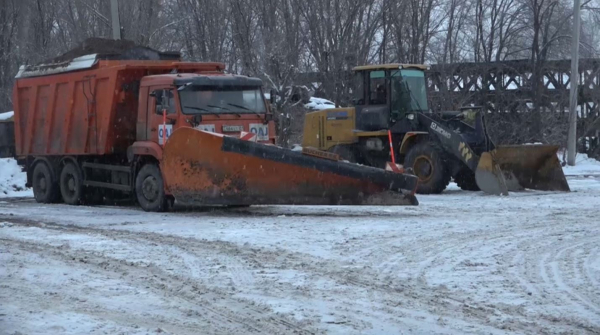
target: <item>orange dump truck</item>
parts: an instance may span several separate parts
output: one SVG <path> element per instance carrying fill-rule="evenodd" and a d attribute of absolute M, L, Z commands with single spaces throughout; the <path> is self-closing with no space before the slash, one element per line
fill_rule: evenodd
<path fill-rule="evenodd" d="M 264 98 L 261 79 L 224 73 L 224 63 L 195 63 L 166 60 L 106 60 L 98 55 L 87 55 L 60 64 L 20 67 L 13 92 L 16 152 L 20 162 L 26 167 L 29 186 L 33 187 L 35 199 L 43 204 L 62 201 L 73 205 L 92 201 L 107 190 L 131 195 L 146 211 L 163 211 L 176 201 L 185 204 L 220 205 L 288 204 L 371 204 L 396 205 L 417 204 L 414 194 L 417 178 L 411 175 L 397 174 L 373 168 L 311 156 L 274 146 L 275 141 L 274 126 L 268 104 Z M 397 196 L 385 197 L 381 195 L 391 192 Z"/>

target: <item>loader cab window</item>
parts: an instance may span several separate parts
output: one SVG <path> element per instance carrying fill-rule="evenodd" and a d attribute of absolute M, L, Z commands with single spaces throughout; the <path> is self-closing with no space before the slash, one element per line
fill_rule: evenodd
<path fill-rule="evenodd" d="M 402 69 L 391 72 L 391 88 L 392 92 L 391 99 L 391 106 L 392 114 L 397 113 L 402 114 L 406 112 L 424 112 L 428 110 L 427 93 L 427 89 L 425 80 L 424 71 L 413 69 Z"/>
<path fill-rule="evenodd" d="M 364 76 L 365 72 L 361 71 L 354 73 L 353 84 L 353 104 L 356 105 L 364 105 L 365 103 L 365 83 Z"/>
<path fill-rule="evenodd" d="M 400 70 L 396 70 L 391 72 L 391 116 L 393 120 L 398 120 L 403 118 L 410 110 L 410 104 L 411 100 L 409 92 L 403 87 L 404 83 L 402 82 L 402 78 L 400 74 Z"/>
<path fill-rule="evenodd" d="M 174 94 L 172 90 L 154 90 L 151 95 L 154 97 L 155 105 L 155 110 L 156 114 L 162 114 L 164 109 L 166 109 L 168 114 L 176 114 L 176 108 L 175 103 Z M 166 93 L 166 98 L 165 95 L 165 91 Z"/>
<path fill-rule="evenodd" d="M 385 71 L 371 71 L 369 75 L 369 83 L 370 88 L 369 104 L 372 105 L 385 105 L 387 102 L 387 89 L 386 84 Z"/>

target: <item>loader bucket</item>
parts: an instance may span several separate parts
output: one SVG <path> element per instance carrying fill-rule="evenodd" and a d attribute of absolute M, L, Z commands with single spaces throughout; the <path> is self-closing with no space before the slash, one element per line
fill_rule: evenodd
<path fill-rule="evenodd" d="M 304 155 L 300 153 L 274 146 L 257 143 L 189 128 L 180 128 L 173 132 L 164 148 L 161 168 L 167 190 L 179 202 L 186 205 L 244 205 L 267 204 L 324 205 L 418 205 L 414 194 L 417 184 L 417 178 L 411 175 L 399 174 L 380 169 Z"/>
<path fill-rule="evenodd" d="M 508 191 L 516 191 L 526 189 L 532 189 L 548 191 L 570 191 L 570 189 L 557 156 L 558 146 L 538 145 L 515 145 L 511 146 L 500 146 L 490 152 L 484 152 L 481 156 L 475 175 L 477 184 L 481 190 L 487 193 L 508 195 Z"/>

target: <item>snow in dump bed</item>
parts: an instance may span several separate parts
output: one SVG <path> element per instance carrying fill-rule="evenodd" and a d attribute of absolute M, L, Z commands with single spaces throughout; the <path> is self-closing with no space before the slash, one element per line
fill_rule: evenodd
<path fill-rule="evenodd" d="M 31 190 L 26 188 L 26 175 L 17 164 L 15 160 L 11 158 L 0 158 L 0 198 L 5 197 L 14 197 L 31 196 L 33 195 Z"/>
<path fill-rule="evenodd" d="M 28 65 L 29 66 L 22 65 L 19 70 L 15 78 L 21 78 L 42 76 L 67 72 L 91 68 L 97 61 L 97 54 L 91 54 L 75 58 L 69 62 L 54 64 Z"/>
<path fill-rule="evenodd" d="M 0 113 L 0 121 L 8 120 L 9 119 L 14 116 L 14 111 L 8 111 L 10 112 Z"/>

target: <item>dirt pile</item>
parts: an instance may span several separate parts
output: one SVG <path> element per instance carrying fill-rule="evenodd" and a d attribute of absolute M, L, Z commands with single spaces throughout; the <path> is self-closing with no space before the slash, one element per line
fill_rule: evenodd
<path fill-rule="evenodd" d="M 177 52 L 161 52 L 144 46 L 138 45 L 129 40 L 116 40 L 94 37 L 86 40 L 76 47 L 59 56 L 44 62 L 45 64 L 52 63 L 58 63 L 67 62 L 75 58 L 91 54 L 99 54 L 101 59 L 144 60 L 179 60 L 181 55 Z"/>

